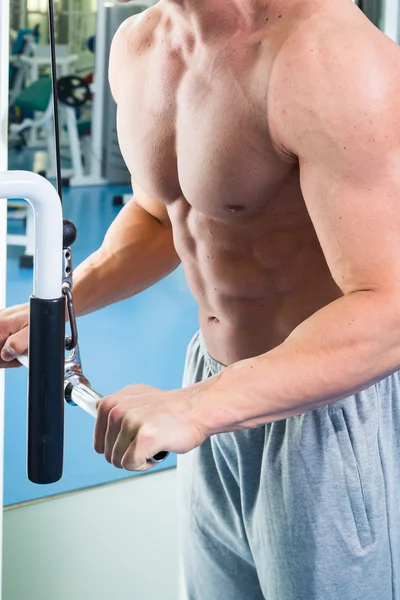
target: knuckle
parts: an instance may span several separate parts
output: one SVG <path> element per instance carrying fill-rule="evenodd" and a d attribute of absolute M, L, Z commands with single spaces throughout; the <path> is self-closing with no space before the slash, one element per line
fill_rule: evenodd
<path fill-rule="evenodd" d="M 157 430 L 153 424 L 146 423 L 140 427 L 137 437 L 138 444 L 145 446 L 151 445 L 155 442 L 157 434 Z"/>
<path fill-rule="evenodd" d="M 110 398 L 104 398 L 100 403 L 98 407 L 98 411 L 102 416 L 106 415 L 113 409 L 115 405 L 112 399 Z"/>
<path fill-rule="evenodd" d="M 138 421 L 130 411 L 129 411 L 123 416 L 122 421 L 122 430 L 125 431 L 131 431 L 137 427 L 138 423 Z"/>
<path fill-rule="evenodd" d="M 136 384 L 133 386 L 128 386 L 131 393 L 135 395 L 140 395 L 153 392 L 154 388 L 151 386 L 144 384 Z"/>
<path fill-rule="evenodd" d="M 118 423 L 123 419 L 125 412 L 125 408 L 121 405 L 116 405 L 110 410 L 109 415 L 109 421 L 110 425 L 113 425 Z"/>
<path fill-rule="evenodd" d="M 138 459 L 137 453 L 135 453 L 131 452 L 124 456 L 124 457 L 121 462 L 122 468 L 128 471 L 139 471 L 140 469 L 143 465 L 143 460 Z"/>

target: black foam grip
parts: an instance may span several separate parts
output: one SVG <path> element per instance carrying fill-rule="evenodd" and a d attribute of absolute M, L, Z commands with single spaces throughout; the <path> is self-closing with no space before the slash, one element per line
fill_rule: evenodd
<path fill-rule="evenodd" d="M 62 477 L 63 463 L 64 405 L 64 369 L 65 297 L 53 300 L 46 300 L 30 297 L 29 358 L 28 417 L 28 479 L 37 484 L 52 484 Z"/>

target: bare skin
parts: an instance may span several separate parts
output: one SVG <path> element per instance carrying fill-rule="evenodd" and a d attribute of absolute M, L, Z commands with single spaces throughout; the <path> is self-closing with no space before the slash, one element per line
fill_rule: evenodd
<path fill-rule="evenodd" d="M 296 27 L 309 16 L 310 9 L 282 10 L 282 6 L 262 7 L 260 2 L 239 30 L 237 20 L 227 21 L 226 30 L 213 35 L 213 12 L 190 14 L 197 24 L 190 28 L 184 18 L 185 8 L 173 3 L 161 3 L 143 16 L 131 19 L 124 25 L 114 46 L 115 58 L 111 65 L 110 80 L 117 100 L 120 146 L 135 181 L 145 193 L 163 203 L 172 225 L 175 247 L 184 267 L 191 290 L 199 304 L 201 327 L 211 356 L 225 365 L 266 352 L 283 342 L 297 325 L 341 294 L 331 275 L 306 208 L 301 191 L 297 158 L 285 153 L 271 133 L 274 113 L 267 118 L 268 82 L 277 54 Z M 228 18 L 240 12 L 229 4 Z"/>
<path fill-rule="evenodd" d="M 95 448 L 117 467 L 135 471 L 151 468 L 150 457 L 162 450 L 186 453 L 213 434 L 258 426 L 304 413 L 363 390 L 400 367 L 400 222 L 398 204 L 400 193 L 400 52 L 398 47 L 375 28 L 349 0 L 271 0 L 266 7 L 265 0 L 163 0 L 141 16 L 127 21 L 114 38 L 110 63 L 110 84 L 118 106 L 118 126 L 121 149 L 134 181 L 135 196 L 112 225 L 101 248 L 75 273 L 75 300 L 80 315 L 142 291 L 183 262 L 190 288 L 199 303 L 201 326 L 211 355 L 229 368 L 206 381 L 186 389 L 167 392 L 133 385 L 101 401 L 95 434 Z M 11 309 L 0 318 L 0 345 L 6 364 L 25 346 L 26 333 L 19 330 L 22 309 Z"/>

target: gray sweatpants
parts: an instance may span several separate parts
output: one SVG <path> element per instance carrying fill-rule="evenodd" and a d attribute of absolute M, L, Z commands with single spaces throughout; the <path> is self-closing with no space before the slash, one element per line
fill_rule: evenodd
<path fill-rule="evenodd" d="M 320 409 L 251 430 L 215 435 L 189 454 L 179 457 L 178 468 L 180 482 L 184 572 L 187 600 L 400 600 L 400 381 L 398 372 L 361 393 Z M 201 336 L 197 334 L 189 345 L 184 378 L 184 387 L 203 380 L 224 368 L 211 358 Z"/>

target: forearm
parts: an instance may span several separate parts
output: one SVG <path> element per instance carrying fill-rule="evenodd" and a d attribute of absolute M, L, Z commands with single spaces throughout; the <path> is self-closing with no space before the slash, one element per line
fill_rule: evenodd
<path fill-rule="evenodd" d="M 173 244 L 171 229 L 160 223 L 140 207 L 133 205 L 126 207 L 110 228 L 101 247 L 79 266 L 74 272 L 74 299 L 75 309 L 78 316 L 90 313 L 139 293 L 163 278 L 176 268 L 179 263 Z"/>
<path fill-rule="evenodd" d="M 385 295 L 379 292 L 361 291 L 344 296 L 318 312 L 299 326 L 280 346 L 261 356 L 236 363 L 211 379 L 193 387 L 193 403 L 199 422 L 203 424 L 208 434 L 254 427 L 301 414 L 344 398 L 370 386 L 388 374 L 400 368 L 400 304 L 398 295 Z"/>

